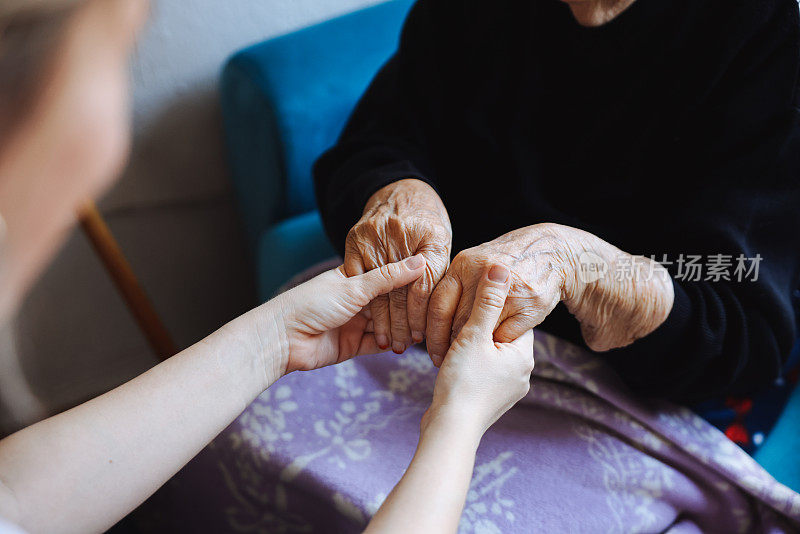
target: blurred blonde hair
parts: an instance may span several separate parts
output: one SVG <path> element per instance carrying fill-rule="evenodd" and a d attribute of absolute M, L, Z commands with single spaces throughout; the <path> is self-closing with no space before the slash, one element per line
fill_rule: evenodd
<path fill-rule="evenodd" d="M 89 0 L 0 0 L 0 153 L 5 140 L 30 112 L 44 88 L 46 78 L 69 18 L 77 6 Z"/>

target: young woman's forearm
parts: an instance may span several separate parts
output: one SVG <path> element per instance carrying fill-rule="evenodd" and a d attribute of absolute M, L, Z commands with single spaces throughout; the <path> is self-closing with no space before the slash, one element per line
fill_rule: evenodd
<path fill-rule="evenodd" d="M 225 326 L 219 331 L 135 379 L 106 394 L 64 413 L 41 422 L 0 441 L 0 513 L 32 532 L 82 532 L 103 531 L 138 505 L 182 467 L 251 403 L 260 393 L 281 376 L 286 367 L 281 333 L 268 303 Z M 254 332 L 254 323 L 264 331 Z"/>
<path fill-rule="evenodd" d="M 439 534 L 456 532 L 473 472 L 476 452 L 482 433 L 464 418 L 440 413 L 428 418 L 423 426 L 418 447 L 410 466 L 398 484 L 387 498 L 366 529 L 366 533 L 372 534 L 422 532 Z"/>

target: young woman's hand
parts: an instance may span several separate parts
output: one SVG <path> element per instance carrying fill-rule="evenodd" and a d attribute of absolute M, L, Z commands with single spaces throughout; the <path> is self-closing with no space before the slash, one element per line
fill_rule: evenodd
<path fill-rule="evenodd" d="M 511 274 L 508 268 L 499 263 L 485 268 L 477 286 L 471 314 L 445 356 L 435 384 L 433 399 L 431 406 L 423 419 L 423 429 L 435 421 L 445 420 L 450 423 L 456 420 L 464 432 L 475 431 L 480 435 L 504 413 L 527 394 L 534 365 L 533 348 L 533 333 L 531 329 L 511 343 L 500 343 L 493 341 L 493 333 L 500 320 L 511 283 Z"/>
<path fill-rule="evenodd" d="M 285 365 L 283 373 L 299 370 L 310 370 L 341 362 L 358 355 L 375 353 L 380 351 L 373 332 L 372 323 L 362 311 L 375 298 L 411 284 L 426 272 L 425 256 L 417 255 L 399 262 L 387 264 L 358 276 L 346 277 L 343 266 L 324 273 L 307 282 L 280 295 L 271 302 L 276 324 L 277 342 L 281 343 L 282 361 Z"/>

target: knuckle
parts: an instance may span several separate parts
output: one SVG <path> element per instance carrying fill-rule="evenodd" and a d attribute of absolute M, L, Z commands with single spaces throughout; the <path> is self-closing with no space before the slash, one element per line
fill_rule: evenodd
<path fill-rule="evenodd" d="M 526 331 L 535 327 L 543 320 L 542 313 L 534 308 L 526 307 L 521 309 L 515 310 L 513 317 L 516 326 L 518 326 L 521 330 Z"/>
<path fill-rule="evenodd" d="M 365 236 L 365 230 L 369 223 L 361 221 L 357 223 L 352 227 L 348 233 L 346 240 L 346 245 L 350 245 L 356 248 L 364 240 Z"/>
<path fill-rule="evenodd" d="M 368 217 L 370 218 L 363 219 L 354 225 L 348 233 L 347 240 L 352 242 L 355 245 L 371 244 L 377 242 L 380 237 L 380 224 L 378 218 L 374 217 Z"/>
<path fill-rule="evenodd" d="M 502 288 L 488 286 L 476 297 L 479 303 L 479 305 L 485 308 L 502 308 L 504 305 L 506 300 Z"/>
<path fill-rule="evenodd" d="M 422 296 L 426 296 L 432 293 L 435 287 L 435 283 L 430 273 L 426 271 L 426 273 L 414 282 L 411 286 L 411 290 L 416 293 Z"/>
<path fill-rule="evenodd" d="M 423 288 L 413 285 L 409 289 L 407 298 L 410 305 L 420 307 L 425 305 L 428 301 L 432 294 L 432 290 L 424 287 Z"/>
<path fill-rule="evenodd" d="M 457 253 L 453 260 L 453 264 L 461 264 L 470 260 L 471 256 L 470 248 L 466 250 L 463 250 Z"/>
<path fill-rule="evenodd" d="M 404 219 L 400 216 L 396 214 L 393 214 L 388 216 L 384 222 L 386 228 L 388 232 L 392 235 L 397 236 L 401 236 L 405 234 L 407 230 Z"/>
<path fill-rule="evenodd" d="M 360 258 L 361 254 L 359 245 L 356 239 L 352 237 L 352 230 L 350 235 L 349 234 L 345 242 L 345 261 L 351 261 L 354 259 Z"/>
<path fill-rule="evenodd" d="M 419 248 L 419 252 L 425 253 L 434 259 L 440 261 L 445 258 L 449 258 L 450 246 L 449 238 L 445 238 L 438 236 L 433 236 L 432 238 L 424 241 Z"/>

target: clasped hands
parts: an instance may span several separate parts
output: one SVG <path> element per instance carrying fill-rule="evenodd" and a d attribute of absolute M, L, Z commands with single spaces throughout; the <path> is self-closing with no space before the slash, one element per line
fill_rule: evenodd
<path fill-rule="evenodd" d="M 393 346 L 396 353 L 426 338 L 432 362 L 440 368 L 431 409 L 422 424 L 443 416 L 481 432 L 525 393 L 533 364 L 533 330 L 561 300 L 578 320 L 589 348 L 599 351 L 622 347 L 650 333 L 665 320 L 673 304 L 673 285 L 662 265 L 632 256 L 586 232 L 555 224 L 538 224 L 513 231 L 458 254 L 450 264 L 451 232 L 448 214 L 435 191 L 421 180 L 401 180 L 378 191 L 368 202 L 363 217 L 348 235 L 344 264 L 282 294 L 224 327 L 229 343 L 258 356 L 256 369 L 264 370 L 263 389 L 279 377 L 293 371 L 315 369 Z M 624 261 L 634 272 L 621 278 L 608 274 Z M 605 268 L 589 276 L 582 268 L 588 259 Z"/>
<path fill-rule="evenodd" d="M 372 322 L 361 311 L 378 297 L 418 281 L 429 270 L 423 255 L 415 255 L 401 261 L 386 264 L 361 275 L 346 276 L 343 266 L 326 272 L 282 294 L 224 326 L 218 333 L 222 341 L 218 343 L 203 340 L 211 347 L 224 347 L 219 354 L 221 362 L 232 352 L 254 355 L 252 377 L 257 391 L 262 391 L 288 372 L 312 370 L 346 361 L 357 356 L 379 352 Z M 489 266 L 479 278 L 475 302 L 468 321 L 449 349 L 445 364 L 439 369 L 432 402 L 423 421 L 423 428 L 435 421 L 445 420 L 478 437 L 503 413 L 526 394 L 533 365 L 533 333 L 529 332 L 510 343 L 498 343 L 492 340 L 492 331 L 502 312 L 511 284 L 511 273 L 503 265 Z"/>
<path fill-rule="evenodd" d="M 493 240 L 458 253 L 451 263 L 452 231 L 447 210 L 435 190 L 422 180 L 404 179 L 385 186 L 370 198 L 359 221 L 350 231 L 345 246 L 344 271 L 349 276 L 355 276 L 417 254 L 425 258 L 425 273 L 414 282 L 373 299 L 364 313 L 374 332 L 374 340 L 379 348 L 401 353 L 410 345 L 427 339 L 428 350 L 434 364 L 440 366 L 452 342 L 469 319 L 479 282 L 488 265 L 503 264 L 511 273 L 509 293 L 494 330 L 494 340 L 501 343 L 512 342 L 542 322 L 560 301 L 580 323 L 583 338 L 591 350 L 602 351 L 625 346 L 655 330 L 666 318 L 671 309 L 674 296 L 672 283 L 665 269 L 659 264 L 641 256 L 633 256 L 585 231 L 552 223 L 537 224 L 512 231 Z M 625 277 L 612 275 L 623 264 L 627 270 Z"/>

